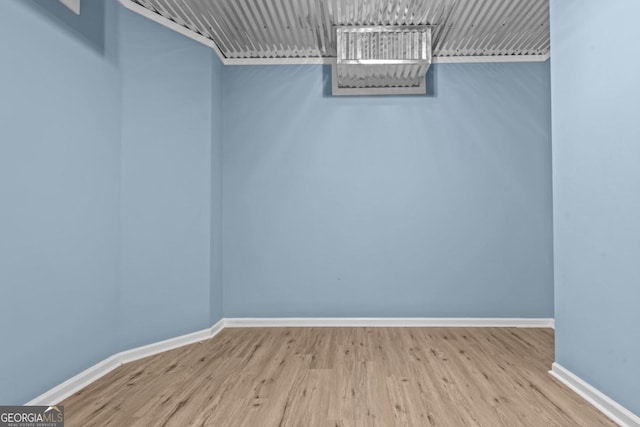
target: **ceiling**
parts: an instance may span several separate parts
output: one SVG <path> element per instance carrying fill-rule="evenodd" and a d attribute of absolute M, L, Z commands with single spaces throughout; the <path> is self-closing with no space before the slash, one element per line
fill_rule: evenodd
<path fill-rule="evenodd" d="M 328 62 L 336 57 L 336 26 L 399 25 L 432 25 L 433 62 L 466 62 L 522 60 L 543 60 L 549 57 L 550 44 L 549 21 L 549 0 L 281 0 L 119 0 L 127 7 L 212 47 L 226 64 L 300 62 Z"/>

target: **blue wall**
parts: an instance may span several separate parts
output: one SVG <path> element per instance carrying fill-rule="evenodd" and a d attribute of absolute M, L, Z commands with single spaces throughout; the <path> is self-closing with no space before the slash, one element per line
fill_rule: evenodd
<path fill-rule="evenodd" d="M 99 13 L 85 15 L 101 21 L 92 24 L 107 28 L 100 43 L 106 51 L 80 40 L 63 20 L 57 20 L 56 13 L 70 13 L 65 8 L 40 10 L 39 5 L 21 0 L 2 0 L 0 4 L 0 287 L 0 404 L 21 404 L 114 353 L 117 343 L 119 199 L 120 117 L 120 78 L 115 60 L 116 12 L 112 5 L 99 2 Z"/>
<path fill-rule="evenodd" d="M 211 240 L 210 250 L 211 258 L 211 268 L 210 272 L 211 284 L 209 307 L 210 311 L 209 325 L 213 325 L 223 318 L 223 275 L 222 256 L 223 250 L 222 185 L 223 172 L 222 157 L 222 149 L 223 127 L 222 119 L 223 103 L 222 95 L 223 79 L 223 68 L 222 64 L 213 53 L 209 54 L 213 56 L 213 63 L 211 93 L 211 156 L 211 194 L 210 198 L 211 204 L 210 220 Z"/>
<path fill-rule="evenodd" d="M 436 97 L 406 97 L 339 98 L 327 96 L 328 68 L 320 66 L 225 67 L 224 71 L 223 204 L 224 316 L 416 316 L 553 317 L 549 63 L 445 65 L 433 69 Z"/>
<path fill-rule="evenodd" d="M 328 68 L 317 66 L 223 68 L 210 50 L 117 6 L 114 1 L 85 2 L 79 18 L 55 2 L 8 0 L 0 2 L 0 198 L 0 281 L 2 288 L 0 342 L 7 343 L 0 354 L 0 404 L 21 404 L 116 352 L 201 329 L 226 316 L 483 316 L 552 317 L 549 64 L 450 65 L 433 68 L 435 97 L 328 98 Z"/>
<path fill-rule="evenodd" d="M 117 6 L 114 1 L 83 2 L 83 13 L 78 17 L 56 2 L 0 1 L 0 162 L 0 326 L 0 404 L 22 404 L 112 354 L 125 349 L 205 328 L 222 317 L 221 253 L 221 63 L 209 49 Z"/>
<path fill-rule="evenodd" d="M 638 82 L 639 60 L 633 54 L 640 32 L 636 19 L 640 12 L 640 3 L 633 0 L 606 2 L 594 0 L 551 0 L 552 50 L 553 171 L 556 335 L 556 361 L 635 413 L 640 414 L 640 265 L 640 123 L 638 119 L 640 88 Z M 605 31 L 593 31 L 604 22 L 615 23 Z"/>
<path fill-rule="evenodd" d="M 122 239 L 120 343 L 126 349 L 210 327 L 211 272 L 212 156 L 212 113 L 212 93 L 215 77 L 218 87 L 221 74 L 221 64 L 209 48 L 179 35 L 128 10 L 120 8 L 120 64 L 123 83 L 121 192 Z"/>

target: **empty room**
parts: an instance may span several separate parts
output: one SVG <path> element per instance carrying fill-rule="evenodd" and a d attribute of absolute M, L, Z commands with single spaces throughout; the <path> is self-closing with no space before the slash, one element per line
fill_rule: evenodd
<path fill-rule="evenodd" d="M 487 426 L 640 426 L 640 26 L 640 2 L 630 0 L 0 0 L 0 427 L 127 426 L 301 427 Z"/>

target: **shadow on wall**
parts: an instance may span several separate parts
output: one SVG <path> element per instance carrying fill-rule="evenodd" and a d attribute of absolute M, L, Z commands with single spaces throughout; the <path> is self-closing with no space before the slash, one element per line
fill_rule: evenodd
<path fill-rule="evenodd" d="M 106 27 L 105 23 L 106 9 L 108 1 L 102 0 L 81 1 L 81 14 L 77 15 L 57 0 L 29 0 L 23 2 L 42 15 L 99 54 L 104 56 L 105 50 L 105 31 Z"/>
<path fill-rule="evenodd" d="M 426 97 L 431 98 L 437 98 L 437 67 L 432 65 L 429 69 L 426 76 L 426 84 L 427 92 Z M 332 92 L 332 70 L 330 65 L 326 65 L 322 67 L 323 79 L 323 98 L 329 98 L 333 97 Z M 409 97 L 425 97 L 425 95 L 402 95 Z"/>

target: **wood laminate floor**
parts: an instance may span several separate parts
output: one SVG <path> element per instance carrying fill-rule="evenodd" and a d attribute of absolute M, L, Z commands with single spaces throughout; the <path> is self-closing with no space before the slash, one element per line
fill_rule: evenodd
<path fill-rule="evenodd" d="M 224 330 L 213 339 L 126 364 L 64 401 L 67 426 L 161 426 L 336 427 L 359 426 L 611 426 L 616 425 L 547 373 L 553 361 L 554 343 L 553 331 L 548 329 L 480 328 L 250 328 Z"/>

